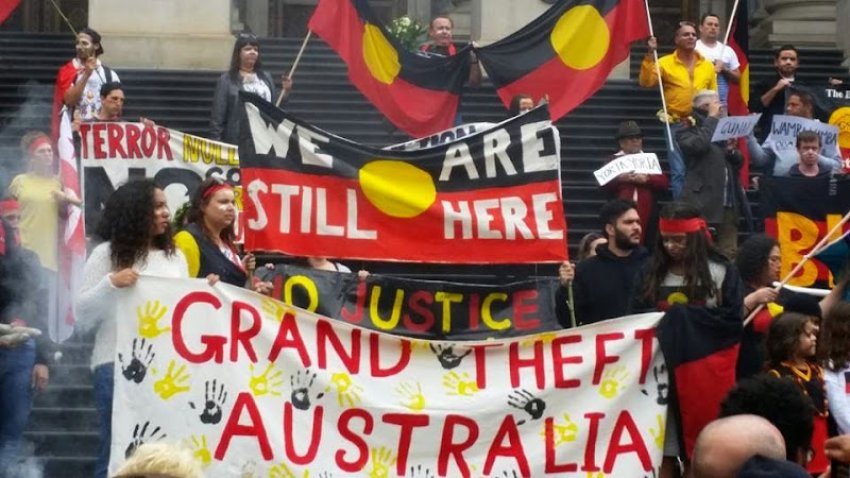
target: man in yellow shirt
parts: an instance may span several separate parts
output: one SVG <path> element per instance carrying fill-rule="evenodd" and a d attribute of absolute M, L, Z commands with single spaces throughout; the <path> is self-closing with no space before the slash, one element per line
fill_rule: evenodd
<path fill-rule="evenodd" d="M 661 57 L 658 61 L 663 87 L 663 92 L 667 107 L 672 137 L 668 139 L 668 161 L 671 179 L 671 187 L 674 199 L 678 199 L 681 195 L 685 176 L 685 168 L 681 153 L 675 140 L 677 131 L 683 126 L 681 122 L 691 115 L 693 97 L 697 91 L 709 89 L 717 91 L 717 80 L 714 65 L 696 51 L 697 35 L 696 26 L 690 22 L 680 22 L 674 41 L 676 48 L 672 54 Z M 654 87 L 658 85 L 658 73 L 654 59 L 654 53 L 657 47 L 656 37 L 651 37 L 648 41 L 648 51 L 642 63 L 639 79 L 639 84 L 644 87 Z"/>

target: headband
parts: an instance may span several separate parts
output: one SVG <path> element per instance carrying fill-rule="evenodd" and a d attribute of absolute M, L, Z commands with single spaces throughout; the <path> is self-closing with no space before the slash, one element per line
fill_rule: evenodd
<path fill-rule="evenodd" d="M 228 184 L 224 183 L 222 184 L 216 184 L 210 187 L 204 191 L 202 195 L 202 199 L 206 199 L 210 197 L 220 190 L 229 189 L 233 188 Z"/>
<path fill-rule="evenodd" d="M 20 205 L 18 201 L 12 198 L 13 199 L 8 199 L 0 201 L 0 212 L 5 212 L 20 209 Z"/>
<path fill-rule="evenodd" d="M 34 154 L 36 150 L 40 147 L 44 145 L 51 145 L 51 142 L 49 138 L 45 136 L 39 136 L 28 146 L 27 150 L 30 155 Z"/>
<path fill-rule="evenodd" d="M 659 231 L 662 233 L 674 234 L 681 233 L 689 233 L 703 231 L 707 240 L 713 242 L 706 223 L 704 219 L 700 217 L 693 217 L 695 218 L 683 219 L 671 219 L 659 218 Z"/>

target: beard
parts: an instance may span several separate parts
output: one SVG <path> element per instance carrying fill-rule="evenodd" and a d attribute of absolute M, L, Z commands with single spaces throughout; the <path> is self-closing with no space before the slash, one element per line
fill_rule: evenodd
<path fill-rule="evenodd" d="M 639 245 L 639 238 L 637 242 L 633 242 L 628 235 L 619 230 L 615 228 L 614 242 L 616 246 L 620 249 L 625 250 L 631 250 L 637 248 Z"/>

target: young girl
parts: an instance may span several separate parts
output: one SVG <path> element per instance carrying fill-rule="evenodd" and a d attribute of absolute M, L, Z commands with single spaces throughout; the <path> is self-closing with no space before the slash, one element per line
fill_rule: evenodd
<path fill-rule="evenodd" d="M 850 302 L 839 302 L 834 305 L 826 315 L 821 327 L 817 353 L 819 361 L 824 367 L 824 375 L 830 416 L 834 421 L 837 430 L 833 430 L 839 435 L 850 434 L 850 390 L 847 385 L 850 381 Z M 847 466 L 833 463 L 832 474 L 833 478 L 845 478 L 850 476 L 850 471 Z"/>
<path fill-rule="evenodd" d="M 815 413 L 815 421 L 807 467 L 808 472 L 816 475 L 824 472 L 829 464 L 824 452 L 824 443 L 828 435 L 827 428 L 828 407 L 824 379 L 824 372 L 815 359 L 818 329 L 813 317 L 793 312 L 780 314 L 769 327 L 766 343 L 768 359 L 767 365 L 768 373 L 777 377 L 785 377 L 793 380 L 812 401 Z"/>

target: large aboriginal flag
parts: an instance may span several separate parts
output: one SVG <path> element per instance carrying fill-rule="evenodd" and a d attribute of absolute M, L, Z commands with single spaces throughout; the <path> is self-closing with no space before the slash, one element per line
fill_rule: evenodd
<path fill-rule="evenodd" d="M 749 114 L 749 79 L 750 73 L 748 56 L 749 52 L 748 1 L 738 2 L 738 8 L 735 16 L 732 21 L 732 31 L 730 35 L 728 45 L 735 53 L 740 65 L 739 69 L 741 76 L 739 84 L 729 82 L 728 111 L 731 116 L 744 116 Z M 740 172 L 740 179 L 745 188 L 749 186 L 749 155 L 746 146 L 746 138 L 741 138 L 739 142 L 740 149 L 744 155 L 745 160 Z"/>
<path fill-rule="evenodd" d="M 281 252 L 293 255 L 339 257 L 354 259 L 446 263 L 516 263 L 561 261 L 566 258 L 566 228 L 560 189 L 560 148 L 558 132 L 551 126 L 545 106 L 450 143 L 412 151 L 391 151 L 367 147 L 333 135 L 301 121 L 256 96 L 242 93 L 245 115 L 239 145 L 247 249 Z"/>
<path fill-rule="evenodd" d="M 335 50 L 348 67 L 349 78 L 362 94 L 397 127 L 414 137 L 420 137 L 452 127 L 455 118 L 462 89 L 469 75 L 469 48 L 462 49 L 452 56 L 425 55 L 406 51 L 376 18 L 366 0 L 321 0 L 309 22 L 309 28 Z"/>
<path fill-rule="evenodd" d="M 477 50 L 478 56 L 505 105 L 509 105 L 514 95 L 529 94 L 537 100 L 548 94 L 552 119 L 557 120 L 582 103 L 603 85 L 612 69 L 629 56 L 630 42 L 650 36 L 644 0 L 561 0 L 535 20 L 507 38 Z"/>

